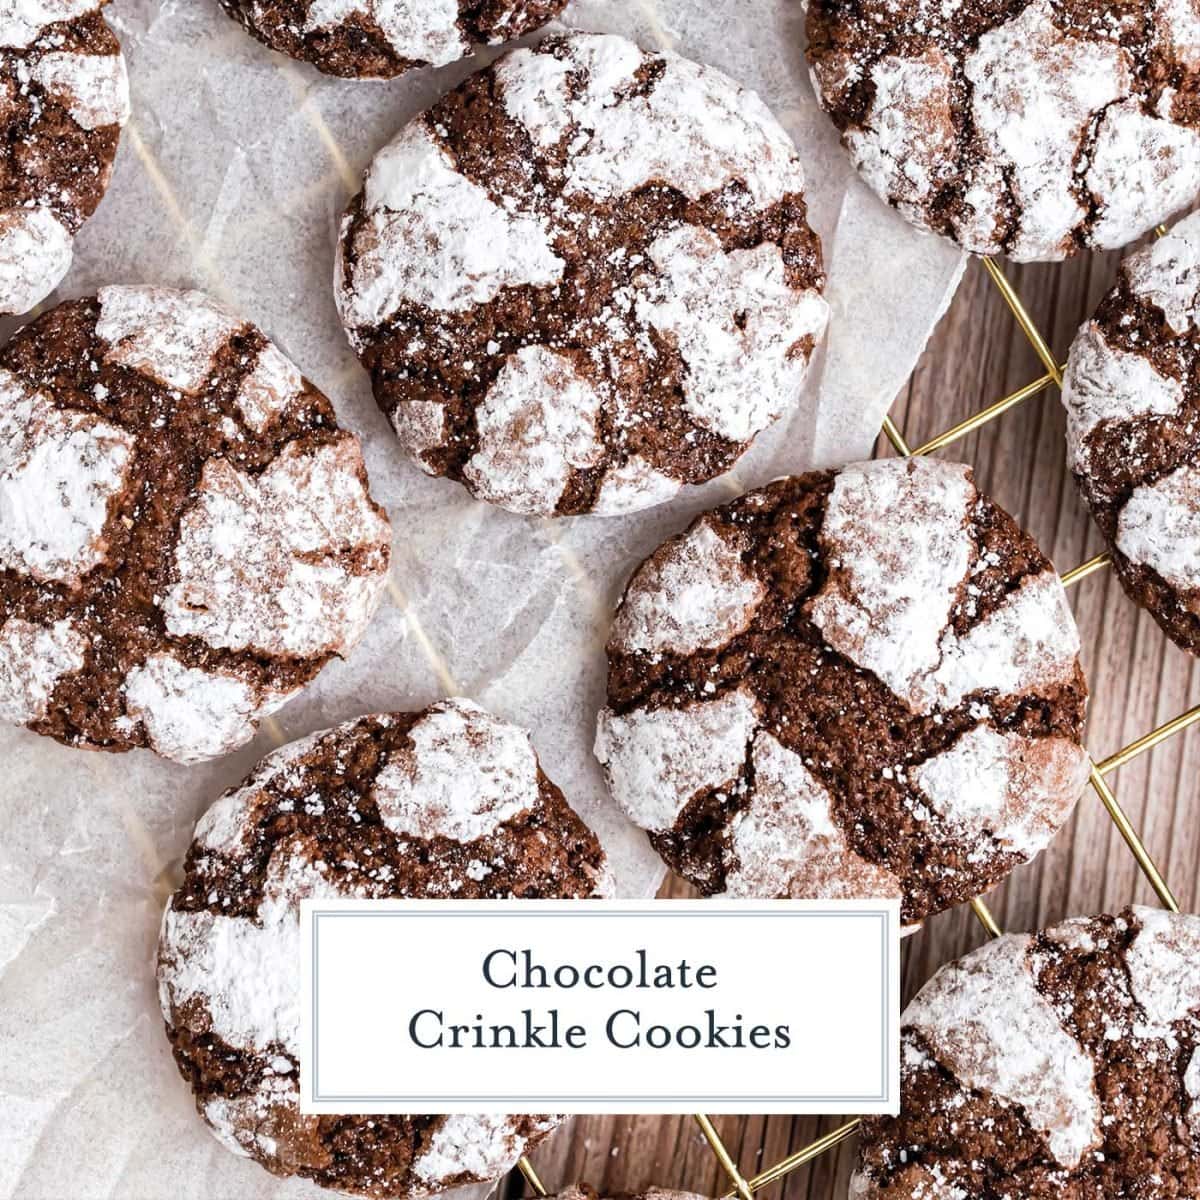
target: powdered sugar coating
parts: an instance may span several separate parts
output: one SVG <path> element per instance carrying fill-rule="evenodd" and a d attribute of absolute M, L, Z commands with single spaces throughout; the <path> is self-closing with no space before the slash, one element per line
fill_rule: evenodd
<path fill-rule="evenodd" d="M 358 439 L 344 433 L 336 441 L 308 450 L 290 443 L 260 476 L 243 475 L 224 459 L 211 459 L 205 466 L 194 503 L 182 516 L 175 558 L 178 581 L 166 592 L 161 605 L 169 632 L 180 637 L 198 636 L 211 646 L 291 657 L 345 654 L 363 633 L 378 604 L 390 549 L 390 529 L 367 493 Z"/>
<path fill-rule="evenodd" d="M 19 48 L 27 47 L 39 38 L 47 26 L 79 17 L 98 8 L 96 0 L 11 0 L 0 19 L 0 46 Z"/>
<path fill-rule="evenodd" d="M 1127 421 L 1145 415 L 1171 415 L 1179 411 L 1184 401 L 1184 388 L 1178 380 L 1160 374 L 1146 357 L 1112 345 L 1094 320 L 1083 327 L 1072 346 L 1063 385 L 1062 398 L 1067 411 L 1067 437 L 1069 466 L 1076 471 L 1087 471 L 1089 463 L 1088 436 L 1105 423 Z"/>
<path fill-rule="evenodd" d="M 1191 215 L 1163 236 L 1125 259 L 1118 280 L 1073 343 L 1064 382 L 1068 459 L 1079 487 L 1110 547 L 1121 582 L 1135 602 L 1148 609 L 1169 636 L 1190 652 L 1200 652 L 1200 556 L 1195 547 L 1200 528 L 1200 426 L 1196 380 L 1200 354 L 1200 214 Z"/>
<path fill-rule="evenodd" d="M 450 699 L 430 708 L 410 730 L 411 753 L 394 756 L 376 779 L 373 795 L 385 824 L 395 832 L 423 838 L 444 837 L 463 843 L 475 841 L 539 803 L 538 763 L 530 738 L 525 731 L 495 718 L 470 701 Z"/>
<path fill-rule="evenodd" d="M 912 774 L 933 810 L 964 837 L 975 839 L 990 837 L 1004 851 L 1028 860 L 1044 849 L 1070 813 L 1087 782 L 1090 766 L 1086 750 L 1066 738 L 1032 739 L 980 725 L 964 734 L 951 748 L 921 763 Z"/>
<path fill-rule="evenodd" d="M 894 692 L 916 707 L 925 699 L 925 679 L 940 664 L 941 638 L 969 565 L 973 544 L 967 524 L 976 493 L 966 467 L 927 459 L 911 459 L 901 468 L 886 460 L 848 466 L 838 474 L 826 510 L 820 538 L 833 569 L 823 589 L 810 605 L 810 617 L 832 647 L 882 678 Z M 878 531 L 887 527 L 889 536 L 880 539 Z"/>
<path fill-rule="evenodd" d="M 695 200 L 735 180 L 743 182 L 759 205 L 766 206 L 804 188 L 804 178 L 790 140 L 754 92 L 744 91 L 721 73 L 668 52 L 654 56 L 662 71 L 657 86 L 647 91 L 633 88 L 636 74 L 646 59 L 629 41 L 613 35 L 590 35 L 565 41 L 566 54 L 551 59 L 530 49 L 509 54 L 496 71 L 507 111 L 520 122 L 539 146 L 556 146 L 570 132 L 575 134 L 565 174 L 565 190 L 607 200 L 659 180 Z M 577 72 L 583 87 L 568 90 L 567 78 Z"/>
<path fill-rule="evenodd" d="M 255 366 L 242 380 L 237 393 L 238 406 L 247 425 L 256 433 L 261 433 L 278 417 L 300 398 L 303 388 L 303 378 L 298 368 L 273 345 L 269 344 L 260 350 Z"/>
<path fill-rule="evenodd" d="M 502 897 L 587 897 L 605 894 L 610 884 L 603 851 L 539 769 L 527 735 L 464 700 L 449 700 L 417 714 L 380 714 L 313 735 L 268 756 L 239 788 L 226 793 L 200 820 L 185 866 L 184 883 L 167 904 L 157 951 L 161 1009 L 181 1070 L 195 1092 L 197 1106 L 222 1144 L 282 1175 L 300 1175 L 349 1194 L 413 1197 L 501 1174 L 558 1123 L 557 1117 L 435 1116 L 346 1118 L 333 1133 L 320 1118 L 299 1113 L 300 903 L 308 898 Z M 523 804 L 499 825 L 485 808 L 520 773 Z M 471 842 L 469 854 L 446 842 L 456 833 Z M 396 792 L 396 767 L 405 778 L 403 798 Z M 442 818 L 457 813 L 456 829 Z"/>
<path fill-rule="evenodd" d="M 745 629 L 766 592 L 764 585 L 744 570 L 738 549 L 724 540 L 707 522 L 701 521 L 677 541 L 669 542 L 639 574 L 636 584 L 628 588 L 612 625 L 612 644 L 627 652 L 688 654 L 702 648 L 720 646 Z"/>
<path fill-rule="evenodd" d="M 0 624 L 0 720 L 14 724 L 23 724 L 40 719 L 45 713 L 55 686 L 61 677 L 82 667 L 85 661 L 86 643 L 69 620 L 61 620 L 50 626 L 38 626 L 17 617 Z"/>
<path fill-rule="evenodd" d="M 22 313 L 34 307 L 57 286 L 71 265 L 73 237 L 100 202 L 111 174 L 120 128 L 129 116 L 128 79 L 118 42 L 99 15 L 104 0 L 9 0 L 0 13 L 0 46 L 5 50 L 0 63 L 0 172 L 5 180 L 4 208 L 0 212 L 0 313 Z"/>
<path fill-rule="evenodd" d="M 772 244 L 724 253 L 716 234 L 690 226 L 681 226 L 651 244 L 648 255 L 659 271 L 634 302 L 638 318 L 658 333 L 674 339 L 688 371 L 683 384 L 684 404 L 699 425 L 732 442 L 747 442 L 789 408 L 798 395 L 812 347 L 823 334 L 830 314 L 825 300 L 813 289 L 798 294 L 787 284 L 784 260 L 778 247 Z"/>
<path fill-rule="evenodd" d="M 1175 1025 L 1200 1009 L 1200 916 L 1172 914 L 1159 909 L 1136 907 L 1134 911 L 1142 928 L 1127 954 L 1127 960 L 1131 990 L 1140 1007 L 1143 1020 L 1134 1029 L 1135 1037 L 1165 1041 L 1176 1046 Z"/>
<path fill-rule="evenodd" d="M 941 661 L 929 679 L 927 697 L 939 708 L 953 708 L 974 692 L 992 692 L 1006 697 L 1028 691 L 1044 694 L 1073 678 L 1080 646 L 1078 629 L 1069 608 L 1063 584 L 1055 572 L 1048 570 L 1026 577 L 995 610 L 971 627 L 962 637 L 947 629 L 940 640 Z"/>
<path fill-rule="evenodd" d="M 45 206 L 11 208 L 0 211 L 0 311 L 11 313 L 23 312 L 33 307 L 56 287 L 68 270 L 72 260 L 73 237 L 70 230 Z"/>
<path fill-rule="evenodd" d="M 632 455 L 624 463 L 609 466 L 592 508 L 596 515 L 624 515 L 663 503 L 672 498 L 680 491 L 681 485 L 679 481 L 657 470 L 645 459 L 638 455 Z"/>
<path fill-rule="evenodd" d="M 941 969 L 906 1009 L 901 1019 L 906 1030 L 914 1030 L 933 1046 L 939 1062 L 967 1085 L 1022 1107 L 1033 1127 L 1046 1135 L 1053 1154 L 1064 1166 L 1075 1166 L 1099 1139 L 1100 1104 L 1094 1088 L 1094 1070 L 1090 1058 L 1063 1027 L 1056 1012 L 1038 989 L 1028 956 L 1031 940 L 1027 935 L 1008 935 Z"/>
<path fill-rule="evenodd" d="M 352 27 L 363 20 L 369 21 L 379 28 L 398 58 L 440 66 L 463 57 L 469 50 L 469 45 L 458 25 L 460 0 L 315 0 L 308 6 L 305 23 L 305 32 L 325 31 L 338 26 Z"/>
<path fill-rule="evenodd" d="M 1116 546 L 1131 561 L 1149 566 L 1176 588 L 1189 592 L 1200 590 L 1200 465 L 1189 464 L 1179 468 L 1153 483 L 1135 488 L 1120 511 Z"/>
<path fill-rule="evenodd" d="M 374 158 L 366 175 L 363 196 L 363 222 L 353 235 L 354 263 L 349 266 L 344 255 L 338 255 L 335 300 L 353 345 L 362 346 L 360 328 L 381 324 L 406 303 L 446 312 L 463 311 L 494 298 L 503 288 L 521 285 L 549 285 L 561 278 L 562 262 L 555 254 L 545 220 L 525 212 L 500 207 L 485 189 L 462 174 L 422 119 L 407 126 Z M 350 219 L 343 221 L 343 240 L 350 230 Z"/>
<path fill-rule="evenodd" d="M 539 346 L 527 346 L 509 358 L 476 412 L 479 445 L 463 472 L 478 497 L 519 513 L 537 514 L 555 511 L 573 471 L 595 466 L 604 452 L 595 426 L 603 401 L 591 383 L 577 371 L 570 358 Z"/>
<path fill-rule="evenodd" d="M 604 767 L 613 798 L 634 823 L 650 831 L 669 830 L 682 810 L 696 794 L 732 781 L 741 772 L 757 722 L 757 709 L 753 695 L 739 689 L 718 699 L 682 707 L 635 711 L 621 716 L 606 708 L 599 716 L 595 746 L 596 757 Z"/>
<path fill-rule="evenodd" d="M 1122 272 L 1135 295 L 1160 309 L 1169 327 L 1175 334 L 1184 335 L 1195 329 L 1200 318 L 1200 213 L 1194 213 L 1179 221 L 1164 235 L 1128 257 L 1122 265 Z M 1120 389 L 1135 397 L 1138 388 Z M 1196 33 L 1200 45 L 1200 31 Z"/>
<path fill-rule="evenodd" d="M 131 731 L 140 724 L 150 747 L 163 756 L 187 764 L 225 755 L 253 738 L 259 719 L 278 708 L 288 696 L 265 695 L 246 680 L 235 675 L 191 667 L 169 654 L 156 654 L 129 672 L 123 686 L 126 716 L 121 719 L 124 730 Z"/>
<path fill-rule="evenodd" d="M 43 580 L 75 585 L 104 558 L 107 546 L 103 533 L 111 503 L 125 490 L 135 438 L 126 431 L 86 413 L 57 407 L 43 393 L 31 390 L 9 372 L 0 368 L 0 566 Z"/>
<path fill-rule="evenodd" d="M 522 1119 L 500 1114 L 448 1115 L 413 1164 L 413 1174 L 434 1189 L 443 1181 L 464 1173 L 474 1178 L 490 1179 L 501 1175 L 522 1155 L 530 1135 L 521 1131 Z M 544 1134 L 553 1130 L 559 1122 L 555 1117 L 535 1119 L 534 1133 Z"/>
<path fill-rule="evenodd" d="M 1140 6 L 1068 5 L 1050 0 L 987 7 L 922 1 L 901 7 L 879 0 L 851 5 L 838 0 L 817 0 L 809 6 L 809 58 L 819 99 L 833 116 L 856 165 L 870 187 L 918 226 L 948 236 L 975 254 L 1005 254 L 1019 261 L 1059 260 L 1083 247 L 1112 248 L 1126 245 L 1191 201 L 1200 187 L 1200 136 L 1189 108 L 1175 97 L 1195 86 L 1200 17 L 1194 5 L 1167 0 Z"/>
<path fill-rule="evenodd" d="M 107 343 L 106 359 L 148 376 L 166 386 L 190 393 L 198 393 L 214 371 L 214 357 L 242 323 L 202 292 L 138 286 L 109 286 L 99 291 L 100 311 L 95 333 Z"/>
<path fill-rule="evenodd" d="M 643 50 L 620 37 L 573 33 L 509 54 L 411 122 L 376 158 L 342 225 L 334 288 L 348 337 L 373 376 L 377 399 L 422 470 L 458 479 L 481 498 L 524 514 L 625 513 L 661 501 L 682 486 L 726 471 L 759 433 L 796 401 L 810 357 L 828 322 L 818 245 L 805 220 L 802 170 L 786 134 L 757 98 L 711 68 Z"/>
<path fill-rule="evenodd" d="M 754 783 L 749 805 L 732 820 L 729 853 L 733 864 L 725 875 L 725 894 L 731 898 L 771 896 L 823 899 L 901 896 L 901 882 L 892 874 L 852 852 L 832 814 L 832 796 L 795 754 L 766 732 L 756 734 L 751 753 Z"/>
<path fill-rule="evenodd" d="M 18 332 L 4 349 L 0 381 L 0 627 L 12 615 L 48 628 L 67 616 L 91 650 L 85 670 L 72 670 L 55 705 L 28 718 L 28 724 L 68 744 L 116 750 L 146 745 L 178 761 L 193 762 L 228 752 L 252 738 L 259 718 L 299 691 L 333 655 L 345 655 L 361 636 L 381 597 L 390 557 L 389 522 L 370 498 L 359 441 L 338 428 L 332 406 L 260 332 L 199 294 L 151 288 L 113 287 L 92 298 L 64 303 Z"/>
<path fill-rule="evenodd" d="M 68 52 L 50 52 L 42 55 L 33 67 L 32 76 L 49 94 L 66 108 L 80 128 L 92 130 L 108 125 L 124 125 L 130 114 L 128 83 L 123 56 L 83 54 Z"/>

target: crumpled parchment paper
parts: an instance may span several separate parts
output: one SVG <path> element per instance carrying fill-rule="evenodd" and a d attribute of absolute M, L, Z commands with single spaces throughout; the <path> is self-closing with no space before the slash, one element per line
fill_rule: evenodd
<path fill-rule="evenodd" d="M 334 401 L 345 423 L 363 435 L 375 495 L 388 507 L 397 534 L 391 591 L 364 642 L 348 662 L 334 664 L 249 747 L 222 761 L 185 769 L 140 752 L 114 757 L 69 750 L 21 730 L 0 730 L 0 1196 L 32 1200 L 277 1200 L 328 1195 L 301 1181 L 282 1182 L 226 1152 L 208 1135 L 170 1058 L 153 988 L 152 961 L 160 914 L 199 813 L 274 744 L 373 710 L 415 708 L 458 690 L 531 729 L 546 770 L 607 845 L 623 895 L 650 895 L 662 879 L 658 858 L 609 803 L 589 746 L 604 679 L 602 647 L 612 601 L 632 566 L 698 510 L 783 473 L 867 455 L 885 411 L 952 295 L 964 263 L 957 251 L 911 230 L 853 178 L 829 124 L 817 109 L 803 64 L 799 0 L 576 0 L 564 19 L 570 26 L 618 32 L 713 63 L 760 92 L 798 142 L 809 174 L 810 220 L 824 240 L 833 318 L 797 411 L 765 435 L 736 473 L 656 510 L 621 519 L 583 518 L 558 523 L 520 518 L 472 501 L 457 484 L 427 478 L 403 461 L 340 330 L 331 294 L 336 221 L 371 156 L 407 119 L 477 66 L 478 60 L 384 84 L 332 80 L 260 47 L 209 0 L 117 0 L 108 11 L 128 56 L 134 103 L 109 195 L 77 240 L 76 261 L 58 296 L 84 295 L 109 282 L 139 282 L 204 288 L 262 327 Z"/>

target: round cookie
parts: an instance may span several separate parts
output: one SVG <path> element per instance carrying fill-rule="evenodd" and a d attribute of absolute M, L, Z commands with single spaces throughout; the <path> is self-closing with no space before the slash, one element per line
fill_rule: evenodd
<path fill-rule="evenodd" d="M 789 138 L 757 97 L 715 70 L 611 36 L 570 34 L 512 53 L 472 77 L 407 126 L 377 155 L 344 219 L 335 283 L 341 319 L 405 448 L 425 472 L 460 480 L 476 496 L 521 514 L 628 513 L 668 499 L 685 483 L 701 482 L 730 469 L 757 434 L 793 404 L 827 317 L 819 240 L 807 225 L 801 168 Z"/>
<path fill-rule="evenodd" d="M 1183 219 L 1170 233 L 1125 260 L 1117 282 L 1072 345 L 1062 393 L 1067 412 L 1068 461 L 1085 500 L 1109 543 L 1120 580 L 1133 601 L 1148 609 L 1167 634 L 1184 649 L 1200 654 L 1200 213 Z"/>
<path fill-rule="evenodd" d="M 0 13 L 0 237 L 0 313 L 23 313 L 34 307 L 55 288 L 71 265 L 73 237 L 101 201 L 110 179 L 121 128 L 129 116 L 129 92 L 124 60 L 117 40 L 100 13 L 105 0 L 37 0 L 33 3 L 8 4 Z"/>
<path fill-rule="evenodd" d="M 274 710 L 359 639 L 381 598 L 390 556 L 389 521 L 370 496 L 358 439 L 338 427 L 332 406 L 261 333 L 199 293 L 142 287 L 107 287 L 95 297 L 63 303 L 21 330 L 0 353 L 0 718 L 76 746 L 112 751 L 147 746 L 169 758 L 188 763 L 223 754 L 251 739 L 259 717 Z"/>
<path fill-rule="evenodd" d="M 224 10 L 260 42 L 293 58 L 310 63 L 330 75 L 354 78 L 389 78 L 416 67 L 445 65 L 470 55 L 473 44 L 499 44 L 526 34 L 550 21 L 565 8 L 567 0 L 220 0 Z"/>
<path fill-rule="evenodd" d="M 454 1185 L 497 1178 L 558 1123 L 553 1116 L 303 1116 L 298 1109 L 300 901 L 305 898 L 577 898 L 608 895 L 612 889 L 604 854 L 597 840 L 542 772 L 527 733 L 464 700 L 447 700 L 418 713 L 371 715 L 291 744 L 265 758 L 243 784 L 222 796 L 199 822 L 185 864 L 185 879 L 165 910 L 158 951 L 158 980 L 162 1010 L 178 1067 L 194 1091 L 197 1107 L 221 1143 L 279 1175 L 298 1175 L 351 1195 L 394 1198 L 425 1195 Z"/>
<path fill-rule="evenodd" d="M 1079 638 L 1059 578 L 1030 537 L 975 487 L 969 467 L 916 457 L 885 460 L 784 479 L 703 515 L 658 550 L 634 572 L 616 613 L 608 648 L 608 705 L 599 716 L 596 748 L 614 798 L 673 868 L 708 895 L 809 898 L 900 896 L 906 924 L 980 894 L 1044 847 L 1068 816 L 1087 779 L 1088 758 L 1080 742 L 1087 690 L 1078 661 Z"/>
<path fill-rule="evenodd" d="M 901 1116 L 864 1118 L 860 1167 L 849 1188 L 852 1200 L 929 1200 L 934 1197 L 968 1197 L 972 1200 L 1141 1197 L 1145 1200 L 1190 1200 L 1200 1194 L 1200 918 L 1135 907 L 1118 915 L 1073 919 L 1035 935 L 1008 935 L 941 969 L 910 1004 L 902 1018 Z"/>
<path fill-rule="evenodd" d="M 919 228 L 940 233 L 976 254 L 1005 254 L 1016 261 L 1055 261 L 1083 249 L 1124 247 L 1193 201 L 1200 188 L 1200 10 L 1187 0 L 1005 0 L 949 4 L 936 0 L 809 0 L 807 54 L 818 99 L 832 117 L 860 174 L 873 190 Z"/>

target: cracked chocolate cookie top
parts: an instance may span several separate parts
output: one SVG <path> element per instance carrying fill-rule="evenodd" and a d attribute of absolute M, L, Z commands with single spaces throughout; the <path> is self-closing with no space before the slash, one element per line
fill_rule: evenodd
<path fill-rule="evenodd" d="M 586 898 L 612 892 L 606 859 L 596 838 L 542 772 L 527 733 L 464 700 L 448 700 L 419 712 L 369 716 L 291 744 L 264 759 L 242 786 L 223 795 L 199 822 L 186 860 L 184 882 L 167 904 L 159 942 L 158 977 L 161 1006 L 177 1064 L 194 1091 L 198 1109 L 223 1145 L 280 1175 L 300 1175 L 347 1194 L 391 1198 L 423 1195 L 462 1183 L 495 1179 L 556 1125 L 557 1118 L 540 1116 L 301 1116 L 298 1079 L 300 947 L 299 904 L 303 898 Z"/>
<path fill-rule="evenodd" d="M 55 288 L 71 264 L 73 236 L 100 203 L 109 182 L 121 128 L 130 113 L 125 63 L 117 40 L 100 13 L 104 0 L 40 0 L 7 5 L 0 13 L 0 257 L 0 313 L 23 313 L 34 307 Z"/>
<path fill-rule="evenodd" d="M 1004 936 L 939 971 L 902 1016 L 902 1101 L 900 1118 L 864 1118 L 860 1168 L 849 1188 L 852 1200 L 931 1200 L 936 1197 L 987 1200 L 1137 1197 L 1141 1200 L 1191 1200 L 1200 1195 L 1200 918 L 1135 907 L 1118 915 L 1072 919 L 1039 934 Z"/>
<path fill-rule="evenodd" d="M 388 78 L 419 66 L 441 66 L 468 56 L 474 44 L 499 44 L 526 34 L 551 20 L 565 8 L 567 0 L 221 0 L 222 7 L 252 35 L 273 49 L 311 64 L 331 75 L 356 78 Z"/>
<path fill-rule="evenodd" d="M 673 55 L 646 52 L 616 36 L 569 35 L 512 53 L 469 79 L 414 121 L 377 155 L 344 219 L 335 284 L 344 325 L 406 450 L 426 472 L 458 479 L 480 499 L 529 514 L 625 513 L 664 501 L 686 483 L 702 482 L 729 469 L 759 433 L 792 404 L 827 318 L 819 241 L 807 224 L 802 169 L 786 134 L 756 96 L 716 71 Z"/>
<path fill-rule="evenodd" d="M 107 287 L 95 297 L 63 303 L 17 333 L 0 354 L 0 718 L 76 746 L 119 751 L 144 745 L 183 763 L 218 756 L 251 739 L 259 716 L 274 710 L 361 637 L 382 593 L 390 555 L 390 525 L 370 496 L 358 439 L 339 428 L 331 405 L 261 333 L 199 293 L 140 287 Z"/>
<path fill-rule="evenodd" d="M 1005 254 L 1018 261 L 1059 259 L 1083 249 L 1123 247 L 1193 201 L 1200 188 L 1200 14 L 1192 0 L 987 0 L 977 4 L 939 0 L 809 0 L 808 55 L 818 99 L 832 116 L 856 165 L 868 185 L 918 227 L 944 235 L 975 254 Z"/>
<path fill-rule="evenodd" d="M 1068 461 L 1086 501 L 1108 541 L 1121 582 L 1133 600 L 1150 611 L 1170 638 L 1192 653 L 1200 653 L 1200 213 L 1184 219 L 1167 235 L 1124 261 L 1116 284 L 1072 345 L 1062 394 L 1068 417 Z"/>
<path fill-rule="evenodd" d="M 632 576 L 616 613 L 609 645 L 608 705 L 600 714 L 596 747 L 616 802 L 643 828 L 668 864 L 706 893 L 763 897 L 901 896 L 903 920 L 910 923 L 979 894 L 1043 848 L 1068 816 L 1087 778 L 1087 756 L 1080 743 L 1087 691 L 1077 657 L 1079 640 L 1058 576 L 1029 536 L 975 487 L 969 467 L 927 459 L 891 459 L 781 480 L 702 516 L 647 559 Z"/>

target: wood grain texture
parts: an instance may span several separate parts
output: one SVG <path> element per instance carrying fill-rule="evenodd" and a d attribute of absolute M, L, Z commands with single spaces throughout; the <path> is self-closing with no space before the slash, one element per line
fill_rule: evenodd
<path fill-rule="evenodd" d="M 1094 758 L 1102 758 L 1200 700 L 1200 668 L 1127 600 L 1111 570 L 1084 579 L 1071 592 L 1092 693 L 1088 739 Z M 1044 372 L 983 267 L 972 264 L 956 299 L 891 413 L 912 444 L 919 444 Z M 974 464 L 979 483 L 1030 530 L 1063 572 L 1104 549 L 1064 465 L 1064 414 L 1056 390 L 1050 389 L 940 454 Z M 634 1191 L 655 1183 L 719 1196 L 728 1184 L 691 1117 L 580 1117 L 536 1154 L 533 1161 L 550 1189 L 583 1180 L 606 1192 Z M 1032 929 L 1073 915 L 1156 901 L 1094 792 L 1087 790 L 1072 820 L 1047 851 L 991 893 L 988 903 L 1006 929 Z M 1109 781 L 1186 910 L 1200 907 L 1197 883 L 1200 735 L 1197 727 L 1119 770 Z M 1112 283 L 1120 257 L 1112 254 L 1080 258 L 1069 263 L 1004 268 L 1053 349 L 1063 361 L 1074 334 Z M 845 1121 L 748 1116 L 716 1119 L 717 1128 L 746 1176 L 760 1171 Z M 935 917 L 904 948 L 904 991 L 908 997 L 944 962 L 980 944 L 984 934 L 967 906 Z M 843 1200 L 855 1153 L 852 1141 L 758 1194 L 776 1200 Z M 672 880 L 663 895 L 688 895 L 686 886 Z M 819 986 L 820 964 L 814 964 L 814 985 Z M 520 1194 L 519 1176 L 507 1190 Z"/>

